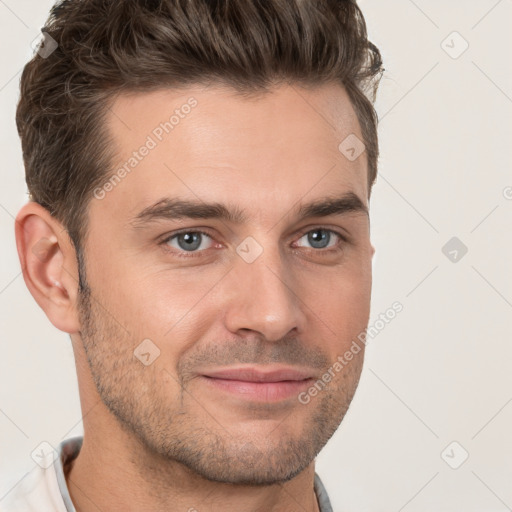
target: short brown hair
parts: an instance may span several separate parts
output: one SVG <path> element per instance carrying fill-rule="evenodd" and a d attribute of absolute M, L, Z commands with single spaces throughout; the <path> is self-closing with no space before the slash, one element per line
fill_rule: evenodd
<path fill-rule="evenodd" d="M 64 225 L 78 253 L 87 233 L 87 209 L 94 189 L 104 181 L 113 164 L 111 144 L 103 122 L 110 104 L 118 93 L 201 84 L 224 83 L 243 94 L 268 92 L 271 86 L 283 81 L 313 86 L 335 81 L 345 87 L 358 118 L 365 144 L 368 166 L 368 195 L 376 177 L 378 156 L 377 117 L 373 104 L 383 68 L 379 49 L 368 40 L 365 21 L 355 0 L 63 0 L 54 7 L 43 30 L 58 44 L 52 53 L 39 51 L 25 67 L 21 79 L 21 94 L 15 118 L 21 139 L 30 199 L 42 205 Z"/>

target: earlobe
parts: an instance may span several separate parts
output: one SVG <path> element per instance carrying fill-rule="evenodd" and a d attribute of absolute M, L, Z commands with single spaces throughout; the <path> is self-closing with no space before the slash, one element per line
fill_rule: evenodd
<path fill-rule="evenodd" d="M 16 244 L 25 283 L 33 297 L 55 327 L 70 334 L 80 330 L 76 306 L 78 287 L 78 272 L 75 251 L 63 226 L 44 207 L 34 202 L 29 202 L 21 208 L 16 218 L 15 227 Z"/>

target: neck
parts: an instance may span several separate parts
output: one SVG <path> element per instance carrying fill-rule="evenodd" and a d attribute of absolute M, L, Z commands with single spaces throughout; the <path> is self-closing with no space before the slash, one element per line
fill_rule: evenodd
<path fill-rule="evenodd" d="M 175 461 L 162 461 L 140 453 L 138 448 L 124 440 L 117 443 L 111 439 L 102 442 L 84 435 L 81 451 L 67 473 L 66 479 L 70 495 L 77 512 L 96 512 L 103 509 L 112 512 L 127 512 L 144 510 L 148 512 L 180 511 L 197 512 L 221 512 L 241 511 L 254 512 L 263 510 L 271 512 L 320 512 L 314 491 L 314 463 L 288 482 L 266 486 L 250 486 L 208 481 Z"/>

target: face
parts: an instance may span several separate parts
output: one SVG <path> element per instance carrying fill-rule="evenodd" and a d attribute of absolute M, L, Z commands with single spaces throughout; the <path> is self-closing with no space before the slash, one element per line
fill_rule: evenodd
<path fill-rule="evenodd" d="M 364 346 L 339 370 L 332 367 L 366 328 L 369 314 L 373 247 L 369 238 L 367 164 L 364 151 L 357 159 L 347 158 L 338 147 L 350 133 L 362 139 L 357 119 L 344 89 L 334 84 L 309 90 L 285 85 L 260 98 L 243 98 L 220 86 L 119 96 L 107 119 L 116 155 L 110 182 L 96 191 L 89 207 L 89 233 L 84 243 L 86 288 L 80 302 L 80 338 L 97 393 L 121 427 L 149 453 L 177 462 L 209 480 L 260 485 L 289 480 L 307 467 L 339 426 L 355 393 L 363 362 Z M 330 370 L 331 379 L 322 378 Z"/>

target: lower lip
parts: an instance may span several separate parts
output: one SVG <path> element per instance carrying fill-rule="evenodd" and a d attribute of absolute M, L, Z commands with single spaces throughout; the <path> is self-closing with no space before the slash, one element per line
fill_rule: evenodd
<path fill-rule="evenodd" d="M 306 389 L 310 386 L 313 379 L 309 379 L 298 381 L 260 382 L 251 382 L 216 378 L 203 376 L 203 379 L 210 385 L 217 389 L 237 396 L 244 399 L 263 402 L 276 402 L 292 398 L 297 397 L 300 392 Z"/>

